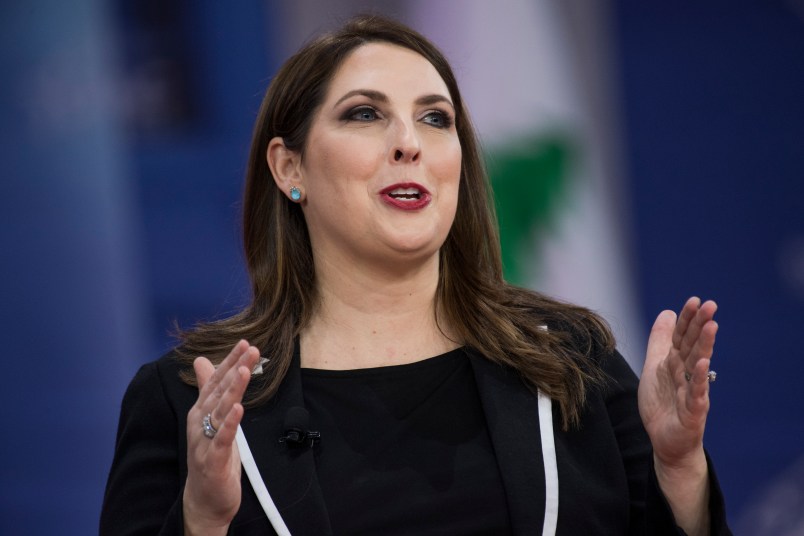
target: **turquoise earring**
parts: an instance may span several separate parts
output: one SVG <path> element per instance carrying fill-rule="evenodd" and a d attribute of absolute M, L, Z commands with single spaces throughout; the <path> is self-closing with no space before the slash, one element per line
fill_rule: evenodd
<path fill-rule="evenodd" d="M 301 197 L 301 191 L 296 186 L 292 186 L 290 189 L 290 196 L 293 201 L 296 202 L 300 201 Z"/>

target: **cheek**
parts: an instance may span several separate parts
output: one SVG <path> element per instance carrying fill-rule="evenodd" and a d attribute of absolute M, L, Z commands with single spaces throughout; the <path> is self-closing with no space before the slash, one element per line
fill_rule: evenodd
<path fill-rule="evenodd" d="M 344 194 L 349 193 L 351 188 L 358 186 L 364 187 L 366 182 L 376 175 L 376 170 L 383 157 L 380 150 L 374 144 L 370 144 L 360 137 L 351 136 L 340 138 L 330 139 L 324 144 L 320 140 L 315 160 L 311 160 L 308 170 L 308 175 L 311 183 L 315 181 L 316 187 L 330 192 Z"/>
<path fill-rule="evenodd" d="M 440 158 L 435 162 L 434 171 L 444 186 L 449 185 L 453 185 L 457 194 L 458 185 L 460 177 L 462 162 L 462 152 L 459 142 L 443 147 L 440 151 Z"/>

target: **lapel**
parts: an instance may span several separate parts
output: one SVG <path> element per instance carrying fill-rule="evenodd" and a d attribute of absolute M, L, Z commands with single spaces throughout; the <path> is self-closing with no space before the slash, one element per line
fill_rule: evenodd
<path fill-rule="evenodd" d="M 544 521 L 545 505 L 545 477 L 539 423 L 538 396 L 528 389 L 515 370 L 494 363 L 472 350 L 467 349 L 473 369 L 488 427 L 506 493 L 511 522 L 514 534 L 541 534 Z"/>
<path fill-rule="evenodd" d="M 267 404 L 246 413 L 241 424 L 261 475 L 271 497 L 291 534 L 331 534 L 330 524 L 323 497 L 316 475 L 313 449 L 304 447 L 290 447 L 278 441 L 284 431 L 284 419 L 289 409 L 295 406 L 304 407 L 301 379 L 299 346 L 296 342 L 292 363 L 277 395 Z"/>

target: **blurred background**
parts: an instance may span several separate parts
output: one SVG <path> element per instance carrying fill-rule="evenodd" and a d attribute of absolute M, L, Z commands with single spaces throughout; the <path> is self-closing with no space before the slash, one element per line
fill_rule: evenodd
<path fill-rule="evenodd" d="M 366 9 L 400 18 L 433 39 L 451 59 L 484 144 L 499 211 L 508 279 L 596 309 L 613 324 L 622 351 L 638 372 L 649 327 L 660 309 L 679 308 L 690 294 L 718 300 L 720 329 L 713 367 L 719 373 L 705 440 L 726 493 L 729 518 L 737 535 L 804 534 L 804 399 L 801 336 L 804 331 L 804 0 L 651 3 L 622 0 L 366 1 L 190 0 L 2 0 L 0 10 L 0 248 L 0 308 L 5 344 L 0 395 L 4 436 L 0 442 L 0 534 L 95 534 L 123 391 L 138 367 L 170 349 L 173 321 L 183 326 L 229 314 L 249 299 L 239 240 L 240 191 L 252 126 L 263 94 L 277 67 L 307 39 Z"/>

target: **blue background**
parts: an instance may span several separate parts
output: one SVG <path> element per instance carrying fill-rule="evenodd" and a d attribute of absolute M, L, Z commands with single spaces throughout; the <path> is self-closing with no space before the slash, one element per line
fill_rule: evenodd
<path fill-rule="evenodd" d="M 172 320 L 184 324 L 228 314 L 247 297 L 239 243 L 239 196 L 252 125 L 263 91 L 282 58 L 280 2 L 92 1 L 40 1 L 0 3 L 0 170 L 2 319 L 4 347 L 2 399 L 4 439 L 0 442 L 0 534 L 91 534 L 96 528 L 122 394 L 136 367 L 169 349 Z M 714 402 L 706 439 L 727 495 L 730 518 L 736 523 L 762 499 L 763 490 L 804 456 L 804 427 L 799 338 L 804 325 L 804 7 L 795 1 L 652 4 L 622 0 L 611 2 L 632 212 L 636 282 L 646 331 L 657 310 L 678 306 L 694 292 L 716 299 L 720 306 Z"/>

